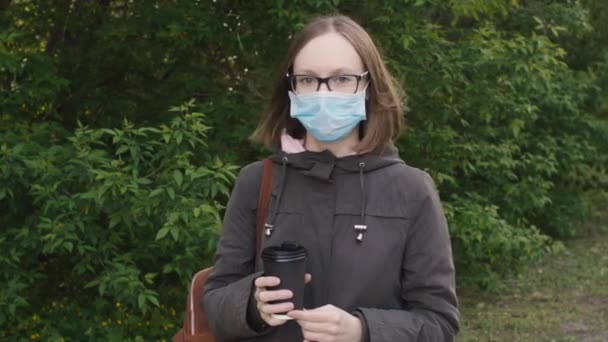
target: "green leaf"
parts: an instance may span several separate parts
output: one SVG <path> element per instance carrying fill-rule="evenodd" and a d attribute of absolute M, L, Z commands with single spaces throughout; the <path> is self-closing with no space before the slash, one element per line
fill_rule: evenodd
<path fill-rule="evenodd" d="M 175 190 L 173 188 L 167 187 L 169 188 L 166 188 L 167 193 L 172 200 L 176 199 L 175 198 Z"/>
<path fill-rule="evenodd" d="M 176 182 L 179 188 L 180 187 L 181 187 L 183 180 L 183 176 L 180 170 L 175 170 L 173 173 L 173 177 Z"/>
<path fill-rule="evenodd" d="M 156 239 L 157 241 L 163 238 L 169 233 L 169 229 L 165 227 L 163 228 L 162 228 L 157 232 Z"/>
<path fill-rule="evenodd" d="M 144 275 L 144 279 L 147 283 L 152 284 L 154 283 L 154 280 L 158 273 L 148 273 Z"/>
<path fill-rule="evenodd" d="M 121 222 L 121 217 L 117 215 L 110 217 L 109 228 L 113 228 Z"/>
<path fill-rule="evenodd" d="M 138 296 L 138 307 L 142 310 L 144 310 L 146 307 L 145 303 L 146 301 L 146 296 L 142 293 L 141 292 Z"/>
<path fill-rule="evenodd" d="M 149 179 L 145 178 L 138 178 L 137 181 L 138 184 L 145 185 L 151 184 L 153 182 Z"/>
<path fill-rule="evenodd" d="M 157 307 L 160 307 L 160 304 L 158 300 L 155 296 L 150 295 L 148 296 L 147 297 L 148 301 L 149 301 L 154 305 Z"/>
<path fill-rule="evenodd" d="M 178 241 L 179 231 L 180 230 L 176 227 L 172 227 L 170 230 L 170 232 L 172 236 L 175 241 Z"/>
<path fill-rule="evenodd" d="M 120 146 L 116 151 L 115 154 L 118 155 L 122 154 L 128 151 L 129 150 L 129 146 L 125 145 Z"/>
<path fill-rule="evenodd" d="M 161 194 L 165 191 L 163 188 L 158 188 L 151 191 L 148 197 L 155 197 Z"/>
<path fill-rule="evenodd" d="M 204 213 L 212 214 L 217 212 L 216 208 L 214 206 L 207 204 L 202 204 L 200 207 Z"/>
<path fill-rule="evenodd" d="M 84 285 L 84 287 L 85 289 L 93 287 L 98 285 L 100 281 L 98 280 L 100 279 L 97 279 L 93 280 Z"/>
<path fill-rule="evenodd" d="M 167 144 L 170 142 L 172 135 L 170 131 L 164 131 L 162 134 L 164 142 Z"/>

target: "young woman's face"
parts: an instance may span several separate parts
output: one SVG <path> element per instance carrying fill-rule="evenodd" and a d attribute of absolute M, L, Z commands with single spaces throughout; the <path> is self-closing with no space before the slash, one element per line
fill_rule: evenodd
<path fill-rule="evenodd" d="M 341 35 L 337 33 L 328 33 L 313 39 L 306 44 L 298 54 L 295 59 L 293 65 L 293 75 L 306 75 L 318 77 L 326 77 L 344 75 L 360 75 L 365 72 L 363 61 L 352 45 Z M 329 91 L 326 84 L 321 84 L 319 91 Z M 361 90 L 361 84 L 358 89 Z"/>

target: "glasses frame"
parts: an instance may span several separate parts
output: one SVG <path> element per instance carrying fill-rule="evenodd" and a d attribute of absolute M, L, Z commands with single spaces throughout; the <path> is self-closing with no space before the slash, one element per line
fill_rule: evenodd
<path fill-rule="evenodd" d="M 286 75 L 290 88 L 294 93 L 299 94 L 294 88 L 293 81 L 295 77 L 301 76 L 310 77 L 316 79 L 318 83 L 315 92 L 318 92 L 322 84 L 326 84 L 328 91 L 333 92 L 329 84 L 329 80 L 333 78 L 338 77 L 348 76 L 353 77 L 357 80 L 357 84 L 355 89 L 353 93 L 354 95 L 358 91 L 361 80 L 369 75 L 369 71 L 367 71 L 359 75 L 355 74 L 347 74 L 335 75 L 327 77 L 318 77 L 310 75 L 302 74 L 296 74 L 290 75 L 288 72 Z"/>

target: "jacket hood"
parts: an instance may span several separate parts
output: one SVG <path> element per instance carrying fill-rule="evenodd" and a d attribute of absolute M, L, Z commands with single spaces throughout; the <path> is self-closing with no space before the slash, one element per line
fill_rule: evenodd
<path fill-rule="evenodd" d="M 396 146 L 390 145 L 383 149 L 379 148 L 369 153 L 352 155 L 341 157 L 336 157 L 330 150 L 325 150 L 320 152 L 306 151 L 295 153 L 288 153 L 284 151 L 275 152 L 270 158 L 273 162 L 301 170 L 305 174 L 309 175 L 322 180 L 331 181 L 331 175 L 335 169 L 339 169 L 349 172 L 363 172 L 365 173 L 399 163 L 404 163 L 400 158 Z"/>

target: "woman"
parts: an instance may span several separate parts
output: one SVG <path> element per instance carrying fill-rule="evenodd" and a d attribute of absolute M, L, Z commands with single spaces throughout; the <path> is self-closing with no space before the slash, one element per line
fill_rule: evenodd
<path fill-rule="evenodd" d="M 273 300 L 288 299 L 293 295 L 289 290 L 270 291 L 265 288 L 279 284 L 279 278 L 261 276 L 263 272 L 255 272 L 255 221 L 258 189 L 262 173 L 262 162 L 256 162 L 242 169 L 228 204 L 214 269 L 205 289 L 204 306 L 218 340 L 285 341 L 451 341 L 458 330 L 458 312 L 454 281 L 454 269 L 446 221 L 431 178 L 424 172 L 406 165 L 399 157 L 393 144 L 402 126 L 402 106 L 398 90 L 369 35 L 355 21 L 343 16 L 318 17 L 294 37 L 285 68 L 286 75 L 277 84 L 270 107 L 253 136 L 255 140 L 280 151 L 271 157 L 275 164 L 275 173 L 268 223 L 273 227 L 263 239 L 262 247 L 279 244 L 286 240 L 298 242 L 308 250 L 305 298 L 305 310 L 293 310 L 293 303 L 270 304 Z M 292 320 L 278 320 L 272 314 L 287 311 Z"/>

